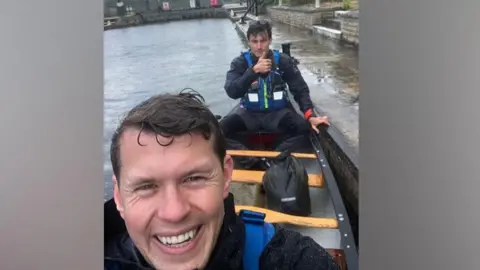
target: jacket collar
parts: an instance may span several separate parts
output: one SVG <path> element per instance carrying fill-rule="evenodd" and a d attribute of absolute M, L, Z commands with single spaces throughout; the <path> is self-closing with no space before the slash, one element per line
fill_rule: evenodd
<path fill-rule="evenodd" d="M 234 199 L 231 192 L 224 201 L 225 215 L 218 239 L 206 269 L 241 269 L 243 255 L 244 237 L 245 233 L 243 223 L 239 217 L 235 214 Z M 104 203 L 104 211 L 105 219 L 104 224 L 105 260 L 115 261 L 125 266 L 132 265 L 133 269 L 153 269 L 142 256 L 129 237 L 126 228 L 123 218 L 119 214 L 112 199 Z"/>

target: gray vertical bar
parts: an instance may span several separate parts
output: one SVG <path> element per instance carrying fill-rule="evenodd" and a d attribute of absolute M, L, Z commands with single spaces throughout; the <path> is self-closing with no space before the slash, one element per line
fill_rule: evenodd
<path fill-rule="evenodd" d="M 360 78 L 361 82 L 360 123 L 360 194 L 360 248 L 361 268 L 370 270 L 441 269 L 479 269 L 478 256 L 480 217 L 478 207 L 480 203 L 480 178 L 478 174 L 480 145 L 480 129 L 478 117 L 480 113 L 480 82 L 479 67 L 480 53 L 479 20 L 480 1 L 410 0 L 386 0 L 382 1 L 360 0 Z"/>
<path fill-rule="evenodd" d="M 45 0 L 41 1 L 3 1 L 0 19 L 1 36 L 0 51 L 0 114 L 1 118 L 0 161 L 0 236 L 0 270 L 71 270 L 102 269 L 103 243 L 102 209 L 103 183 L 102 150 L 103 106 L 102 25 L 103 5 L 102 1 Z"/>

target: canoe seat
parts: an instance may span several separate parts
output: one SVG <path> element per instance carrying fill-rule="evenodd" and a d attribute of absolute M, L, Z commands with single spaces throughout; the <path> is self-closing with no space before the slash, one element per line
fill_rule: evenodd
<path fill-rule="evenodd" d="M 248 210 L 253 211 L 260 212 L 265 214 L 265 221 L 271 223 L 286 223 L 299 226 L 310 227 L 314 228 L 337 229 L 338 227 L 338 221 L 333 218 L 305 217 L 290 215 L 259 207 L 242 205 L 236 205 L 235 208 L 237 214 L 239 214 L 241 210 Z"/>
<path fill-rule="evenodd" d="M 227 150 L 227 154 L 231 156 L 240 156 L 261 157 L 268 157 L 272 158 L 277 156 L 281 153 L 280 152 L 274 151 L 265 151 L 245 150 Z M 318 157 L 315 154 L 311 153 L 292 153 L 292 155 L 298 158 L 302 158 L 315 159 Z"/>
<path fill-rule="evenodd" d="M 261 184 L 265 171 L 250 170 L 246 170 L 234 169 L 232 175 L 232 181 L 235 182 L 253 184 Z M 308 174 L 308 183 L 310 187 L 316 187 L 320 188 L 324 187 L 324 180 L 322 175 L 320 174 Z"/>

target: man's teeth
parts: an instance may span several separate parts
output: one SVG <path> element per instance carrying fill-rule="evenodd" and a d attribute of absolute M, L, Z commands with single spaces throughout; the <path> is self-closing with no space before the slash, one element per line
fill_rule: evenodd
<path fill-rule="evenodd" d="M 193 230 L 187 232 L 176 236 L 164 237 L 165 236 L 157 237 L 162 244 L 169 245 L 175 245 L 180 244 L 184 242 L 186 242 L 192 239 L 196 236 L 197 232 L 197 229 L 193 229 Z"/>

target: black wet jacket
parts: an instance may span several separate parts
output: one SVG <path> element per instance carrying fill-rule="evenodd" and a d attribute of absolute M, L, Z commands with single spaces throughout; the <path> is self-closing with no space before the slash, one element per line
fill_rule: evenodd
<path fill-rule="evenodd" d="M 260 258 L 260 269 L 263 270 L 338 270 L 339 268 L 334 262 L 332 257 L 320 246 L 312 239 L 308 237 L 303 237 L 299 233 L 277 227 L 277 231 L 275 235 L 264 250 Z M 219 241 L 214 249 L 212 256 L 205 270 L 243 270 L 242 262 L 245 234 L 243 222 L 235 213 L 233 198 L 231 193 L 228 198 L 224 201 L 225 207 L 225 216 L 219 237 Z M 113 199 L 105 204 L 105 261 L 116 261 L 122 266 L 119 270 L 155 269 L 149 266 L 140 254 L 128 236 L 126 232 L 125 226 L 115 207 Z"/>
<path fill-rule="evenodd" d="M 295 100 L 298 104 L 302 112 L 305 113 L 308 109 L 312 109 L 312 114 L 314 107 L 310 97 L 309 89 L 298 68 L 291 57 L 281 52 L 278 67 L 282 73 L 282 78 L 284 82 L 286 82 Z M 229 70 L 226 75 L 225 89 L 228 96 L 233 99 L 239 99 L 245 96 L 250 86 L 260 75 L 254 72 L 252 67 L 248 67 L 248 64 L 243 55 L 243 53 L 232 61 Z M 258 62 L 258 58 L 252 54 L 252 61 L 254 66 Z M 269 57 L 273 62 L 273 52 L 269 51 Z"/>

